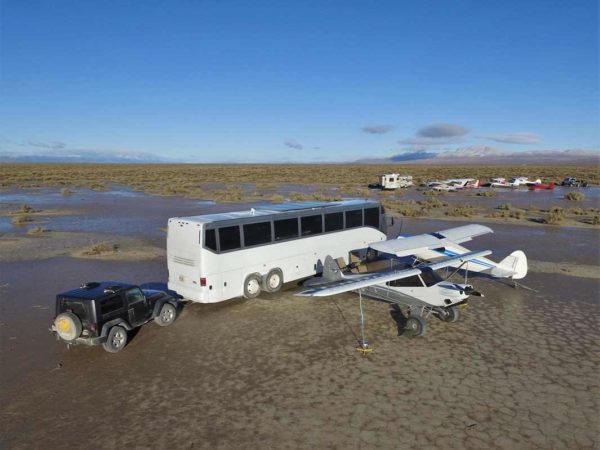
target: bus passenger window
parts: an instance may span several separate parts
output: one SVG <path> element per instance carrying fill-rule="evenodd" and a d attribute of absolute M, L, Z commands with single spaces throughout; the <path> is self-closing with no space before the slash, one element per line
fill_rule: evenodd
<path fill-rule="evenodd" d="M 298 219 L 296 218 L 276 220 L 274 222 L 275 241 L 284 240 L 286 239 L 297 238 L 299 234 L 298 229 Z"/>
<path fill-rule="evenodd" d="M 204 243 L 205 247 L 215 251 L 217 250 L 216 235 L 215 229 L 207 229 L 206 231 L 205 229 L 204 239 Z"/>
<path fill-rule="evenodd" d="M 343 212 L 337 212 L 335 213 L 325 214 L 325 231 L 328 232 L 342 230 L 343 228 Z"/>
<path fill-rule="evenodd" d="M 243 225 L 244 235 L 244 246 L 251 246 L 263 244 L 270 243 L 272 239 L 271 234 L 271 222 L 260 222 L 262 223 L 247 224 Z"/>
<path fill-rule="evenodd" d="M 350 228 L 359 227 L 363 225 L 362 214 L 362 210 L 355 210 L 351 211 L 347 211 L 345 212 L 346 218 L 346 228 Z"/>
<path fill-rule="evenodd" d="M 240 238 L 240 230 L 239 226 L 232 226 L 228 227 L 223 227 L 219 228 L 219 233 L 220 251 L 226 251 L 230 250 L 239 249 L 241 245 Z"/>
<path fill-rule="evenodd" d="M 322 215 L 315 215 L 313 216 L 309 216 L 301 217 L 301 232 L 302 236 L 314 235 L 322 233 Z"/>
<path fill-rule="evenodd" d="M 365 226 L 370 226 L 378 229 L 379 227 L 379 210 L 378 206 L 373 208 L 366 208 L 364 211 L 364 222 Z"/>

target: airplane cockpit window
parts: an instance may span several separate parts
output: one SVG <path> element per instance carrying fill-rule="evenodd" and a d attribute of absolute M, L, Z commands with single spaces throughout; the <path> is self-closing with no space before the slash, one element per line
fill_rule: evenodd
<path fill-rule="evenodd" d="M 395 287 L 423 287 L 421 280 L 417 274 L 413 276 L 409 277 L 391 281 L 387 283 L 388 286 Z"/>
<path fill-rule="evenodd" d="M 442 281 L 442 279 L 437 273 L 432 270 L 423 270 L 421 274 L 421 277 L 428 288 L 436 284 L 441 281 Z"/>

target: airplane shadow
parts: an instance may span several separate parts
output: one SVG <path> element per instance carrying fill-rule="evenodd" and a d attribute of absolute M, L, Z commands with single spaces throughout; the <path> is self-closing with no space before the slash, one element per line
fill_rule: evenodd
<path fill-rule="evenodd" d="M 390 316 L 396 322 L 398 336 L 402 336 L 406 331 L 406 326 L 408 318 L 404 312 L 403 312 L 398 304 L 390 303 Z"/>

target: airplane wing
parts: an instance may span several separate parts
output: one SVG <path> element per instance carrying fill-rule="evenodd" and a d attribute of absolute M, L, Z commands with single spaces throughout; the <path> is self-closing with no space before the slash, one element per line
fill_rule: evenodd
<path fill-rule="evenodd" d="M 471 240 L 474 237 L 493 232 L 490 228 L 482 225 L 472 224 L 431 233 L 376 242 L 369 244 L 370 248 L 384 253 L 393 254 L 399 257 L 414 255 L 418 251 L 434 249 L 444 247 L 447 240 L 457 244 Z"/>
<path fill-rule="evenodd" d="M 432 234 L 434 236 L 447 239 L 458 244 L 469 241 L 473 238 L 484 234 L 493 233 L 492 228 L 477 224 L 471 224 L 440 231 Z"/>
<path fill-rule="evenodd" d="M 334 295 L 359 289 L 370 286 L 413 276 L 421 273 L 421 269 L 407 269 L 403 270 L 390 272 L 382 272 L 370 274 L 346 276 L 343 279 L 317 287 L 306 290 L 296 294 L 298 296 L 316 296 L 318 297 Z"/>
<path fill-rule="evenodd" d="M 399 271 L 381 272 L 359 275 L 346 275 L 340 280 L 324 284 L 301 292 L 296 294 L 298 296 L 315 296 L 320 297 L 325 296 L 329 296 L 356 290 L 378 284 L 383 284 L 387 282 L 410 277 L 421 273 L 422 269 L 429 268 L 433 270 L 465 262 L 491 254 L 490 250 L 467 253 L 435 263 L 422 265 L 417 268 L 404 269 Z"/>
<path fill-rule="evenodd" d="M 462 254 L 454 257 L 448 258 L 438 262 L 427 264 L 424 266 L 432 270 L 438 270 L 447 267 L 454 266 L 458 266 L 466 262 L 490 255 L 492 252 L 488 250 L 482 251 L 476 251 Z"/>
<path fill-rule="evenodd" d="M 399 257 L 414 255 L 415 251 L 436 248 L 443 246 L 440 242 L 440 239 L 432 235 L 423 234 L 404 238 L 393 239 L 384 241 L 380 241 L 369 244 L 369 247 L 373 249 L 384 253 L 393 254 Z"/>

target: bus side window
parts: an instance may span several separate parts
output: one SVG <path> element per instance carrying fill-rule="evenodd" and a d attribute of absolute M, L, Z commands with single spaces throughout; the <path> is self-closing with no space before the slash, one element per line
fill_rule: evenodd
<path fill-rule="evenodd" d="M 379 210 L 378 206 L 373 208 L 366 208 L 364 211 L 364 225 L 373 227 L 377 229 L 379 229 L 379 220 L 380 216 L 379 214 Z"/>
<path fill-rule="evenodd" d="M 240 230 L 240 226 L 231 226 L 227 227 L 223 227 L 219 228 L 219 235 L 220 251 L 225 251 L 237 249 L 241 248 Z"/>
<path fill-rule="evenodd" d="M 317 215 L 301 217 L 301 235 L 304 236 L 313 235 L 322 233 L 322 215 Z"/>
<path fill-rule="evenodd" d="M 333 213 L 325 214 L 324 219 L 325 217 L 325 231 L 328 232 L 342 230 L 343 228 L 343 212 L 337 212 Z"/>
<path fill-rule="evenodd" d="M 298 225 L 298 218 L 291 218 L 289 219 L 274 220 L 275 241 L 284 240 L 286 239 L 297 238 L 299 234 Z"/>
<path fill-rule="evenodd" d="M 272 239 L 271 234 L 271 222 L 262 222 L 260 223 L 256 223 L 243 225 L 244 235 L 244 246 L 251 246 L 263 244 L 270 243 Z"/>
<path fill-rule="evenodd" d="M 362 209 L 360 210 L 345 211 L 346 219 L 346 228 L 350 228 L 359 227 L 363 225 L 362 214 Z"/>
<path fill-rule="evenodd" d="M 217 251 L 217 249 L 216 234 L 215 229 L 207 229 L 206 231 L 205 229 L 204 239 L 204 243 L 205 247 L 214 251 Z"/>

